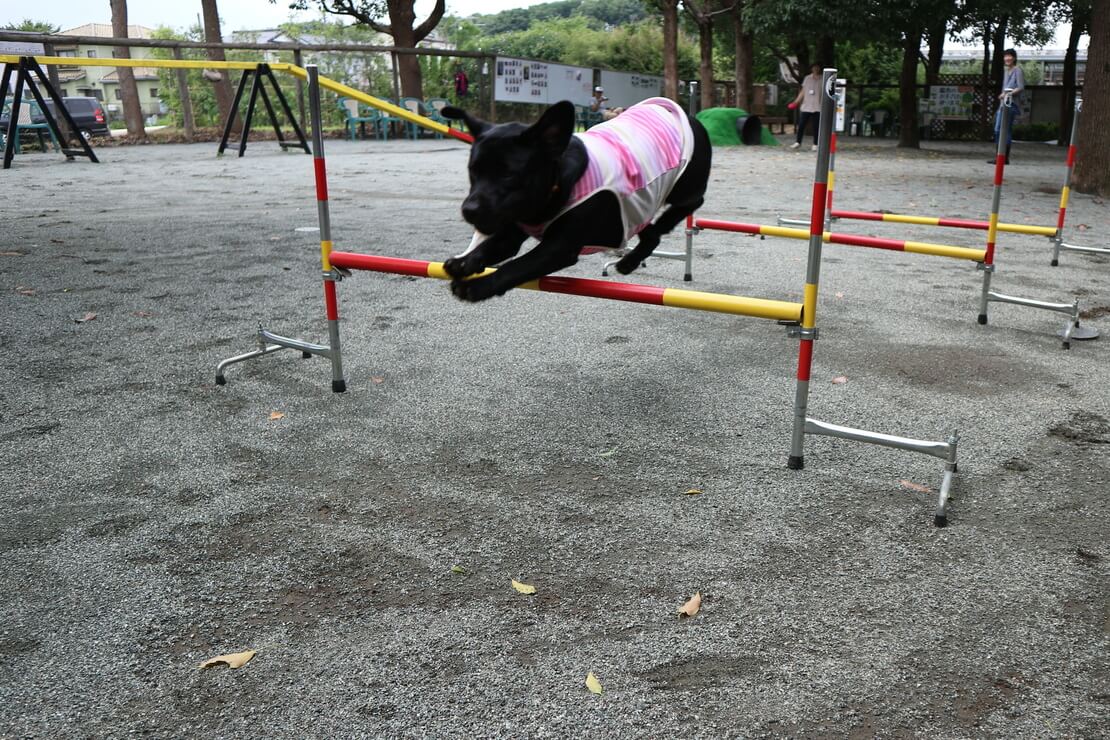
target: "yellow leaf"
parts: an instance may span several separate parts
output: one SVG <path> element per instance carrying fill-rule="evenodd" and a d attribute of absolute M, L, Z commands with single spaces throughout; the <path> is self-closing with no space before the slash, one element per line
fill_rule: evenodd
<path fill-rule="evenodd" d="M 585 683 L 586 687 L 593 693 L 599 695 L 603 694 L 603 688 L 600 682 L 593 672 L 589 672 L 586 678 Z"/>
<path fill-rule="evenodd" d="M 699 612 L 702 601 L 702 597 L 699 591 L 692 597 L 679 609 L 678 613 L 680 617 L 693 617 Z"/>
<path fill-rule="evenodd" d="M 203 670 L 221 664 L 225 664 L 232 669 L 237 669 L 243 666 L 251 660 L 258 651 L 253 650 L 249 650 L 242 652 L 222 655 L 206 660 L 199 665 L 199 668 Z"/>
<path fill-rule="evenodd" d="M 450 569 L 452 573 L 461 574 L 467 574 L 468 572 L 465 567 L 459 565 L 455 565 Z"/>
<path fill-rule="evenodd" d="M 269 418 L 270 421 L 282 419 L 286 415 L 282 412 L 274 411 L 270 413 Z"/>
<path fill-rule="evenodd" d="M 699 495 L 703 493 L 702 489 L 690 488 L 684 492 L 684 495 Z"/>
<path fill-rule="evenodd" d="M 515 579 L 511 579 L 511 582 L 514 589 L 520 593 L 530 595 L 536 593 L 536 589 L 534 586 L 520 582 Z"/>

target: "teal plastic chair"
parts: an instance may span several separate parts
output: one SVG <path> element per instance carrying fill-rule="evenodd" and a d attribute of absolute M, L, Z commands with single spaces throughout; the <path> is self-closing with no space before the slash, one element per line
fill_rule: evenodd
<path fill-rule="evenodd" d="M 392 125 L 397 123 L 399 127 L 408 122 L 403 119 L 383 111 L 378 111 L 378 125 L 382 133 L 382 138 L 388 140 Z M 380 98 L 385 102 L 395 105 L 397 103 L 388 98 Z"/>
<path fill-rule="evenodd" d="M 356 132 L 361 129 L 365 132 L 365 124 L 369 124 L 371 135 L 377 138 L 378 132 L 378 112 L 373 110 L 368 114 L 358 101 L 352 98 L 340 97 L 338 103 L 340 110 L 344 113 L 346 129 L 350 140 L 356 140 Z"/>
<path fill-rule="evenodd" d="M 423 101 L 417 98 L 409 97 L 401 98 L 401 106 L 410 112 L 421 116 L 428 117 Z M 414 140 L 418 138 L 422 127 L 410 121 L 405 121 L 405 129 L 409 136 Z"/>
<path fill-rule="evenodd" d="M 451 104 L 447 98 L 429 98 L 426 102 L 425 106 L 427 113 L 427 117 L 436 122 L 449 127 L 452 123 L 450 120 L 445 118 L 442 114 L 442 109 Z M 436 138 L 443 138 L 442 135 L 436 132 Z"/>
<path fill-rule="evenodd" d="M 33 119 L 42 113 L 37 103 L 24 101 L 21 105 L 17 122 L 14 146 L 14 152 L 17 154 L 21 153 L 21 140 L 23 131 L 32 131 L 37 137 L 43 153 L 47 151 L 44 134 L 49 135 L 54 151 L 61 151 L 61 147 L 53 131 L 47 123 L 34 123 Z M 3 109 L 7 116 L 11 116 L 11 103 L 6 99 Z M 0 133 L 0 146 L 6 144 L 6 130 Z"/>

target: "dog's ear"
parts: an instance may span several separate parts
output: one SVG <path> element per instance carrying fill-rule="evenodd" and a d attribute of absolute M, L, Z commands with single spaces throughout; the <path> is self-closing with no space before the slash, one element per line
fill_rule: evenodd
<path fill-rule="evenodd" d="M 465 111 L 459 108 L 452 106 L 444 106 L 440 112 L 443 117 L 453 120 L 462 120 L 471 134 L 476 138 L 490 127 L 489 123 L 480 119 L 471 116 Z"/>
<path fill-rule="evenodd" d="M 553 155 L 561 155 L 567 147 L 573 134 L 575 126 L 575 109 L 572 102 L 564 100 L 549 107 L 543 114 L 539 120 L 525 131 L 524 136 L 541 144 L 549 152 Z"/>

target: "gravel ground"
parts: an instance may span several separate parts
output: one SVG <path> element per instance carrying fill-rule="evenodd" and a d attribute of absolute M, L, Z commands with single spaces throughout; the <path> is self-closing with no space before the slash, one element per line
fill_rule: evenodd
<path fill-rule="evenodd" d="M 804 472 L 786 470 L 797 344 L 772 322 L 518 291 L 476 307 L 455 301 L 442 282 L 361 273 L 339 285 L 348 393 L 331 394 L 326 361 L 284 352 L 229 369 L 226 387 L 212 383 L 218 360 L 251 349 L 257 322 L 285 335 L 324 340 L 310 158 L 257 142 L 243 159 L 214 157 L 214 144 L 103 149 L 100 166 L 27 153 L 8 171 L 0 249 L 0 464 L 0 737 L 180 736 L 272 737 L 407 736 L 1098 737 L 1110 726 L 1108 480 L 1110 338 L 1059 348 L 1060 314 L 993 304 L 990 326 L 976 324 L 980 275 L 969 262 L 827 246 L 810 413 L 823 420 L 934 440 L 960 429 L 960 471 L 948 529 L 934 529 L 931 514 L 943 466 L 930 457 L 831 439 L 810 439 Z M 327 143 L 336 247 L 435 260 L 459 251 L 470 235 L 456 213 L 466 187 L 464 146 L 429 140 Z M 842 143 L 836 192 L 839 206 L 985 218 L 990 201 L 989 144 L 931 144 L 920 153 L 857 139 Z M 756 147 L 717 151 L 705 216 L 762 222 L 807 213 L 814 154 Z M 1046 239 L 1000 234 L 996 290 L 1049 301 L 1081 299 L 1091 325 L 1110 330 L 1110 258 L 1070 253 L 1053 269 Z M 694 289 L 800 300 L 806 244 L 707 232 L 697 236 Z M 1058 148 L 1018 144 L 1003 200 L 1003 220 L 1052 223 L 1063 166 Z M 1110 231 L 1110 207 L 1075 194 L 1069 213 L 1073 240 L 1094 244 Z M 844 222 L 844 231 L 980 246 L 984 233 Z M 681 287 L 681 264 L 653 258 L 634 280 Z M 197 670 L 202 659 L 251 648 L 260 652 L 245 668 Z M 679 620 L 675 611 L 696 591 L 705 597 L 697 617 Z M 596 277 L 603 258 L 590 256 L 568 273 Z M 591 670 L 606 688 L 598 697 L 583 686 Z M 512 590 L 512 577 L 537 587 L 533 597 Z"/>

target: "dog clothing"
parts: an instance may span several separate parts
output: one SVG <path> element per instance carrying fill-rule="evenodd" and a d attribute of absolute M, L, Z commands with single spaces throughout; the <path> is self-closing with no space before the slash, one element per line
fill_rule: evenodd
<path fill-rule="evenodd" d="M 623 227 L 621 247 L 650 224 L 691 159 L 694 145 L 693 134 L 688 117 L 679 105 L 670 99 L 658 97 L 645 100 L 627 109 L 614 118 L 575 135 L 585 145 L 588 155 L 588 167 L 573 188 L 568 202 L 552 220 L 538 225 L 518 224 L 530 236 L 541 238 L 548 225 L 590 197 L 603 190 L 611 191 L 619 201 Z"/>

